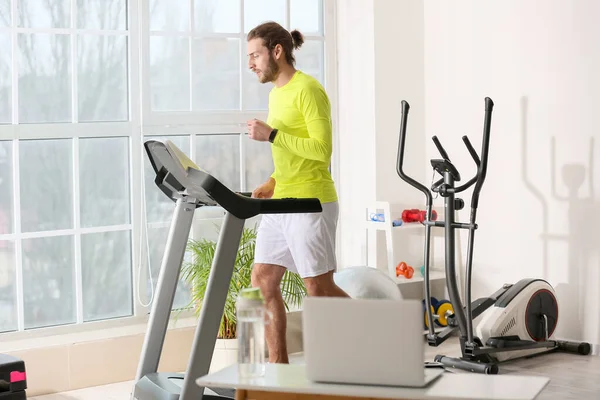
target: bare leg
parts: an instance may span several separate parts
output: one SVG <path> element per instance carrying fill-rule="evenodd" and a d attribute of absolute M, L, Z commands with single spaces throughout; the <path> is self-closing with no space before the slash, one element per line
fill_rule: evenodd
<path fill-rule="evenodd" d="M 273 318 L 271 323 L 265 327 L 265 333 L 266 341 L 269 352 L 269 363 L 289 363 L 287 351 L 286 338 L 287 319 L 285 307 L 280 287 L 283 276 L 286 270 L 284 267 L 270 264 L 254 264 L 251 278 L 253 287 L 259 287 L 265 300 L 266 307 L 271 313 Z"/>
<path fill-rule="evenodd" d="M 314 277 L 304 278 L 305 285 L 309 296 L 334 297 L 350 297 L 346 292 L 336 285 L 333 279 L 333 271 Z"/>

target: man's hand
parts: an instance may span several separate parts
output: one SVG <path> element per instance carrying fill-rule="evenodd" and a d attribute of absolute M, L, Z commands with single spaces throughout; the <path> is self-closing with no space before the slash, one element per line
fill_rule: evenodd
<path fill-rule="evenodd" d="M 264 122 L 256 119 L 252 119 L 247 122 L 247 127 L 250 138 L 254 140 L 261 141 L 268 141 L 270 135 L 273 128 L 272 128 Z"/>
<path fill-rule="evenodd" d="M 259 186 L 252 192 L 252 196 L 250 197 L 257 198 L 262 198 L 267 199 L 272 197 L 274 193 L 275 184 L 275 180 L 273 178 L 269 178 L 269 180 Z"/>

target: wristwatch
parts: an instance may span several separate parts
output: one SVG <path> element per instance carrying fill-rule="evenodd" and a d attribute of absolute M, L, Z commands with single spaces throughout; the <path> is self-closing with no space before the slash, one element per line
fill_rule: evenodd
<path fill-rule="evenodd" d="M 268 141 L 269 139 L 269 142 L 274 143 L 275 138 L 278 131 L 276 128 L 271 131 Z"/>

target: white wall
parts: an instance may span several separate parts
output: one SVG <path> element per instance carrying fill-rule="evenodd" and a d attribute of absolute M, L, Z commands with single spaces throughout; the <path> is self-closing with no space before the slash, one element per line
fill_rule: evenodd
<path fill-rule="evenodd" d="M 375 127 L 377 140 L 376 145 L 376 196 L 378 200 L 424 204 L 425 200 L 421 193 L 400 179 L 396 171 L 401 113 L 401 101 L 406 100 L 411 106 L 407 127 L 406 149 L 404 163 L 404 171 L 420 181 L 425 177 L 421 164 L 426 151 L 422 141 L 425 120 L 424 85 L 424 37 L 423 33 L 424 21 L 423 17 L 424 7 L 421 1 L 401 0 L 387 1 L 375 0 L 374 14 L 375 86 Z"/>
<path fill-rule="evenodd" d="M 429 137 L 437 134 L 466 180 L 474 171 L 474 165 L 460 138 L 467 133 L 476 147 L 480 149 L 485 95 L 494 100 L 488 176 L 481 197 L 475 247 L 474 296 L 485 295 L 505 284 L 526 277 L 546 278 L 556 289 L 561 309 L 557 334 L 566 338 L 600 343 L 600 201 L 597 194 L 600 189 L 600 171 L 598 165 L 600 130 L 598 121 L 600 78 L 600 49 L 598 45 L 600 4 L 597 0 L 545 1 L 425 1 L 425 104 L 428 159 L 438 155 Z M 468 219 L 468 211 L 461 214 L 461 219 Z M 466 244 L 466 233 L 461 242 Z"/>
<path fill-rule="evenodd" d="M 337 8 L 338 86 L 337 102 L 339 119 L 337 128 L 338 140 L 339 179 L 337 183 L 340 207 L 338 242 L 340 251 L 339 263 L 341 267 L 364 264 L 366 254 L 365 232 L 360 229 L 361 210 L 365 202 L 373 199 L 375 191 L 375 98 L 372 78 L 374 74 L 373 51 L 373 0 L 346 0 L 337 2 Z"/>
<path fill-rule="evenodd" d="M 411 106 L 407 144 L 409 150 L 405 159 L 405 169 L 419 180 L 425 176 L 421 165 L 425 150 L 422 138 L 424 124 L 423 3 L 406 0 L 383 1 L 379 0 L 344 0 L 337 3 L 337 14 L 339 141 L 340 178 L 338 184 L 340 199 L 340 266 L 363 265 L 367 262 L 367 245 L 370 265 L 386 269 L 386 259 L 383 235 L 370 237 L 367 244 L 366 231 L 361 224 L 365 217 L 365 209 L 372 201 L 387 201 L 419 205 L 425 203 L 419 192 L 401 181 L 396 172 L 396 163 L 402 99 L 407 100 Z"/>
<path fill-rule="evenodd" d="M 439 158 L 430 137 L 437 134 L 466 181 L 476 169 L 460 138 L 466 133 L 480 151 L 485 96 L 491 97 L 495 103 L 488 174 L 481 197 L 475 246 L 474 297 L 489 294 L 506 282 L 514 282 L 527 276 L 547 279 L 557 290 L 561 308 L 558 336 L 600 344 L 600 201 L 597 196 L 600 184 L 597 156 L 600 130 L 595 118 L 599 108 L 600 70 L 600 27 L 595 16 L 600 15 L 600 3 L 594 0 L 560 1 L 445 1 L 345 0 L 337 2 L 339 144 L 341 175 L 338 182 L 341 202 L 340 231 L 341 266 L 364 264 L 367 243 L 363 227 L 364 207 L 373 200 L 386 200 L 423 206 L 421 195 L 398 179 L 395 169 L 401 99 L 411 103 L 408 130 L 407 170 L 422 182 L 431 182 L 430 158 Z M 422 251 L 422 243 L 401 243 L 408 252 Z M 385 269 L 385 256 L 380 245 L 374 263 Z M 436 267 L 444 266 L 439 240 L 436 246 Z M 467 235 L 462 235 L 459 241 L 464 261 Z M 460 212 L 460 220 L 468 219 L 468 210 Z M 470 203 L 470 190 L 464 199 Z M 443 206 L 440 198 L 435 206 Z"/>

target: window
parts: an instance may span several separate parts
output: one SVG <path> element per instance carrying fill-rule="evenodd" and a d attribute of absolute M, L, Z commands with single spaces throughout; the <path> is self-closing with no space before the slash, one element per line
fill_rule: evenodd
<path fill-rule="evenodd" d="M 195 162 L 233 190 L 250 191 L 271 176 L 273 165 L 269 144 L 252 141 L 245 136 L 245 122 L 252 117 L 266 120 L 270 84 L 261 84 L 247 67 L 246 35 L 255 26 L 267 20 L 274 20 L 288 29 L 298 29 L 305 35 L 305 43 L 296 53 L 296 67 L 316 77 L 326 86 L 325 73 L 325 46 L 323 1 L 319 0 L 197 0 L 188 1 L 151 0 L 144 11 L 146 24 L 143 29 L 148 46 L 143 48 L 147 52 L 142 56 L 147 72 L 143 78 L 142 88 L 148 95 L 143 97 L 144 123 L 142 130 L 145 137 L 173 138 L 174 143 L 186 151 Z M 146 178 L 146 194 L 149 216 L 148 237 L 154 256 L 151 262 L 151 278 L 146 286 L 150 287 L 157 279 L 165 236 L 168 231 L 172 214 L 172 205 L 157 192 L 150 178 Z M 182 282 L 174 304 L 185 300 L 185 286 Z M 151 169 L 148 162 L 144 170 L 151 175 Z M 174 125 L 184 126 L 185 130 L 169 127 Z M 150 199 L 148 191 L 154 193 Z M 161 206 L 164 212 L 157 211 Z"/>
<path fill-rule="evenodd" d="M 130 166 L 131 136 L 128 57 L 130 38 L 126 0 L 24 0 L 0 1 L 0 40 L 4 50 L 0 60 L 0 88 L 3 100 L 0 108 L 0 152 L 0 310 L 0 331 L 16 331 L 70 324 L 134 315 L 132 268 L 131 170 Z"/>
<path fill-rule="evenodd" d="M 328 88 L 327 49 L 332 2 L 328 0 L 0 0 L 0 44 L 5 50 L 0 57 L 0 333 L 146 317 L 152 299 L 174 206 L 153 183 L 154 176 L 142 147 L 144 139 L 157 137 L 171 140 L 232 190 L 249 191 L 269 177 L 273 169 L 269 144 L 250 141 L 245 134 L 245 122 L 251 118 L 266 119 L 269 84 L 260 84 L 247 68 L 246 33 L 263 20 L 275 20 L 289 29 L 298 28 L 305 36 L 304 46 L 296 53 L 297 67 L 314 76 Z M 175 299 L 175 309 L 189 303 L 187 288 L 181 283 Z"/>
<path fill-rule="evenodd" d="M 246 44 L 246 34 L 255 26 L 267 20 L 276 21 L 288 29 L 299 29 L 306 37 L 306 42 L 297 54 L 297 67 L 317 77 L 323 82 L 324 38 L 322 0 L 181 0 L 177 1 L 159 0 L 150 0 L 147 5 L 144 31 L 147 35 L 147 49 L 144 59 L 148 66 L 144 81 L 147 93 L 145 114 L 155 116 L 157 112 L 172 111 L 247 111 L 266 110 L 270 85 L 261 84 L 247 67 Z"/>

